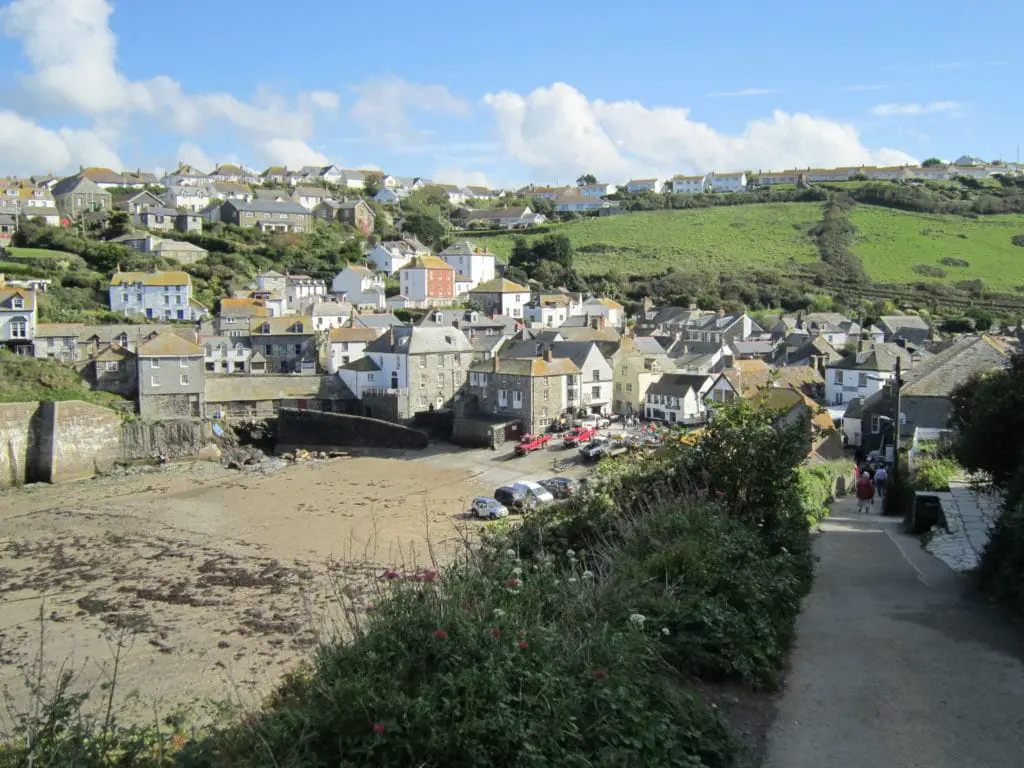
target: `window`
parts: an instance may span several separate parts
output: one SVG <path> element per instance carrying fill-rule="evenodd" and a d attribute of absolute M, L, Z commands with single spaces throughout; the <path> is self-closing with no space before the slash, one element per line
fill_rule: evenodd
<path fill-rule="evenodd" d="M 881 429 L 881 418 L 877 415 L 871 415 L 871 430 L 872 434 L 878 434 Z"/>
<path fill-rule="evenodd" d="M 28 337 L 28 323 L 25 317 L 14 317 L 10 323 L 10 337 L 24 339 Z"/>
<path fill-rule="evenodd" d="M 499 406 L 503 407 L 507 405 L 507 390 L 503 389 L 499 389 L 498 396 Z"/>
<path fill-rule="evenodd" d="M 107 372 L 117 372 L 119 368 L 119 361 L 104 361 L 104 370 Z"/>
<path fill-rule="evenodd" d="M 151 375 L 151 387 L 156 388 L 160 387 L 160 377 L 157 375 Z"/>
<path fill-rule="evenodd" d="M 24 309 L 24 302 L 23 298 L 19 295 L 15 295 L 12 300 L 12 309 Z"/>
<path fill-rule="evenodd" d="M 367 380 L 371 382 L 374 381 L 375 376 L 374 373 L 368 373 L 367 378 Z"/>
<path fill-rule="evenodd" d="M 186 358 L 182 357 L 183 358 L 179 358 L 179 364 L 181 368 L 188 368 L 188 361 Z"/>
<path fill-rule="evenodd" d="M 302 345 L 300 344 L 295 344 L 294 347 L 294 351 L 295 355 L 300 356 L 302 355 Z"/>
<path fill-rule="evenodd" d="M 633 387 L 631 383 L 627 383 L 626 386 L 626 390 L 628 393 L 632 393 L 633 389 Z"/>
<path fill-rule="evenodd" d="M 443 387 L 445 383 L 445 375 L 442 373 L 438 373 L 437 376 L 437 382 L 439 387 Z"/>
<path fill-rule="evenodd" d="M 418 399 L 419 406 L 422 407 L 426 407 L 427 405 L 427 399 L 426 395 L 420 395 Z"/>
<path fill-rule="evenodd" d="M 843 385 L 843 375 L 844 371 L 841 369 L 835 369 L 835 385 Z"/>
<path fill-rule="evenodd" d="M 391 377 L 391 389 L 398 389 L 399 385 L 399 378 L 397 372 L 392 372 Z"/>
<path fill-rule="evenodd" d="M 419 366 L 422 370 L 422 368 L 426 368 L 427 361 L 425 356 L 420 356 L 419 359 Z"/>
<path fill-rule="evenodd" d="M 512 392 L 512 402 L 513 408 L 517 409 L 521 409 L 523 406 L 523 396 L 521 391 L 517 390 Z"/>
<path fill-rule="evenodd" d="M 592 372 L 592 381 L 595 382 L 599 382 L 600 380 L 600 374 L 599 370 L 595 369 Z"/>
<path fill-rule="evenodd" d="M 616 393 L 621 392 L 622 388 L 622 383 L 620 382 L 616 382 L 614 386 L 614 389 Z"/>
<path fill-rule="evenodd" d="M 160 368 L 160 360 L 157 358 L 153 358 L 155 359 L 152 359 L 150 364 L 151 368 L 157 369 Z"/>
<path fill-rule="evenodd" d="M 183 386 L 187 386 L 190 382 L 190 378 L 188 373 L 182 373 L 180 376 L 180 384 Z"/>
<path fill-rule="evenodd" d="M 205 366 L 206 370 L 210 372 L 215 372 L 216 370 L 216 363 L 214 362 L 209 362 L 205 364 Z"/>
<path fill-rule="evenodd" d="M 592 389 L 592 398 L 596 399 L 600 398 L 601 391 L 599 386 L 593 386 Z"/>
<path fill-rule="evenodd" d="M 341 349 L 344 353 L 345 352 L 349 351 L 349 346 L 348 342 L 342 342 L 341 345 Z"/>

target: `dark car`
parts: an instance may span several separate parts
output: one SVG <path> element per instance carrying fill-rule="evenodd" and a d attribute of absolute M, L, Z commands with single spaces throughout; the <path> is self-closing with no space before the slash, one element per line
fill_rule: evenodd
<path fill-rule="evenodd" d="M 494 498 L 507 508 L 511 512 L 523 512 L 527 511 L 535 506 L 535 499 L 523 488 L 515 486 L 503 486 L 495 490 L 494 494 Z"/>
<path fill-rule="evenodd" d="M 547 490 L 557 499 L 564 499 L 575 495 L 578 491 L 579 487 L 575 481 L 569 478 L 563 477 L 553 477 L 539 482 L 540 485 Z"/>

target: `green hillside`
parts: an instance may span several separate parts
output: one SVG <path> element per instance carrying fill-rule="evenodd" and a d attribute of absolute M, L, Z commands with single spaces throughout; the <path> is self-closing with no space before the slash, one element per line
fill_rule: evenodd
<path fill-rule="evenodd" d="M 1011 237 L 1024 233 L 1024 214 L 1009 214 L 972 218 L 958 216 L 914 213 L 859 204 L 853 208 L 849 218 L 858 229 L 853 250 L 861 259 L 869 276 L 877 282 L 906 283 L 923 281 L 946 282 L 981 279 L 990 290 L 1009 292 L 1024 284 L 1024 248 L 1012 245 Z M 926 277 L 913 269 L 917 264 L 942 269 L 945 278 Z M 941 262 L 945 258 L 968 262 L 968 266 L 948 266 Z"/>
<path fill-rule="evenodd" d="M 657 211 L 599 218 L 588 218 L 565 224 L 551 226 L 550 230 L 568 235 L 577 249 L 577 268 L 583 275 L 605 273 L 612 269 L 631 275 L 657 275 L 672 266 L 684 266 L 690 271 L 730 272 L 747 270 L 752 267 L 780 266 L 790 261 L 813 261 L 819 257 L 814 243 L 806 232 L 821 219 L 821 205 L 816 203 L 788 203 L 721 207 L 673 211 Z M 501 258 L 508 259 L 515 234 L 493 236 L 473 236 L 474 241 L 492 248 Z"/>
<path fill-rule="evenodd" d="M 549 227 L 549 231 L 568 235 L 576 247 L 578 270 L 586 276 L 614 271 L 637 276 L 660 274 L 673 265 L 691 271 L 741 274 L 753 268 L 780 267 L 791 262 L 816 262 L 820 257 L 809 231 L 822 218 L 820 203 L 778 203 L 648 212 L 600 218 L 590 218 Z M 849 218 L 858 229 L 853 248 L 871 279 L 880 283 L 954 282 L 982 279 L 989 290 L 1009 292 L 1024 284 L 1024 248 L 1012 245 L 1011 237 L 1024 233 L 1024 214 L 1005 214 L 975 217 L 914 213 L 884 207 L 860 204 L 854 206 Z M 472 236 L 505 259 L 510 254 L 515 234 Z M 930 277 L 913 268 L 919 264 L 943 270 L 944 277 Z M 943 265 L 942 258 L 967 261 L 968 267 Z M 527 235 L 527 241 L 543 235 Z"/>

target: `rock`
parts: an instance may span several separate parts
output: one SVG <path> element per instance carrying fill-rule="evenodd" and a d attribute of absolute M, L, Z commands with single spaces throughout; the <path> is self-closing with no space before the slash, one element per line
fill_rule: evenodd
<path fill-rule="evenodd" d="M 218 648 L 224 649 L 229 648 L 231 644 L 228 641 L 222 640 L 218 642 Z"/>
<path fill-rule="evenodd" d="M 219 462 L 222 456 L 222 450 L 216 445 L 211 443 L 203 447 L 196 455 L 196 459 L 202 461 L 206 461 Z"/>

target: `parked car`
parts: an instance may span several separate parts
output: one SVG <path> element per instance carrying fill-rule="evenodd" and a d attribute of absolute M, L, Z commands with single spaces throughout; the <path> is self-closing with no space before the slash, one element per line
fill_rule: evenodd
<path fill-rule="evenodd" d="M 587 460 L 596 460 L 603 454 L 605 447 L 609 441 L 607 437 L 596 437 L 579 449 L 579 453 L 582 459 Z"/>
<path fill-rule="evenodd" d="M 475 517 L 495 520 L 499 518 L 508 516 L 509 511 L 501 502 L 494 498 L 490 497 L 476 497 L 471 504 L 471 512 Z"/>
<path fill-rule="evenodd" d="M 536 500 L 523 488 L 516 485 L 510 485 L 497 488 L 494 493 L 494 498 L 503 505 L 511 512 L 517 512 L 521 513 L 531 510 L 536 504 Z"/>
<path fill-rule="evenodd" d="M 574 480 L 564 477 L 553 477 L 539 482 L 539 484 L 551 493 L 555 499 L 564 499 L 573 496 L 578 492 L 579 488 L 578 484 Z"/>
<path fill-rule="evenodd" d="M 513 484 L 513 485 L 524 489 L 529 496 L 532 497 L 537 505 L 545 504 L 553 502 L 555 498 L 553 494 L 538 483 L 530 481 L 520 481 Z"/>
<path fill-rule="evenodd" d="M 531 434 L 525 434 L 514 449 L 515 456 L 523 456 L 530 452 L 541 449 L 551 441 L 552 437 L 550 434 L 535 435 Z"/>
<path fill-rule="evenodd" d="M 605 428 L 610 426 L 611 422 L 609 418 L 599 415 L 591 415 L 583 419 L 577 420 L 577 426 L 589 427 L 595 429 Z"/>
<path fill-rule="evenodd" d="M 596 435 L 597 431 L 596 427 L 584 426 L 576 426 L 569 431 L 563 439 L 563 445 L 568 448 L 584 445 L 592 439 Z"/>

